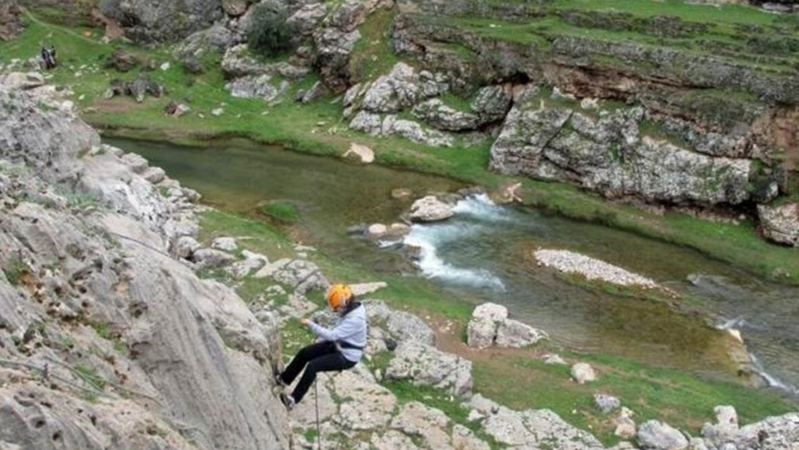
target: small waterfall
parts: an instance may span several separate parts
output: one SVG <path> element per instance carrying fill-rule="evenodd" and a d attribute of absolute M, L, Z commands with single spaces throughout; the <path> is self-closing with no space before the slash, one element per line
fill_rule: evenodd
<path fill-rule="evenodd" d="M 767 372 L 761 362 L 755 355 L 751 355 L 753 364 L 758 374 L 764 379 L 765 379 L 769 386 L 777 389 L 785 391 L 794 395 L 799 395 L 799 388 L 790 384 L 783 382 Z"/>
<path fill-rule="evenodd" d="M 512 221 L 513 217 L 509 213 L 508 209 L 494 203 L 487 194 L 479 194 L 477 195 L 468 197 L 460 201 L 453 207 L 453 211 L 456 215 L 469 216 L 484 222 L 503 222 Z"/>
<path fill-rule="evenodd" d="M 448 243 L 465 240 L 480 233 L 485 227 L 477 223 L 467 223 L 452 221 L 441 224 L 419 225 L 412 226 L 410 234 L 404 238 L 404 244 L 411 246 L 418 247 L 420 251 L 419 260 L 415 263 L 427 278 L 434 278 L 460 285 L 478 288 L 487 288 L 505 291 L 505 286 L 501 279 L 487 270 L 483 269 L 459 267 L 445 261 L 439 256 L 439 248 Z M 454 209 L 457 214 L 467 215 L 492 221 L 503 220 L 504 211 L 499 207 L 491 202 L 487 195 L 482 195 L 475 197 L 471 197 L 458 203 Z"/>

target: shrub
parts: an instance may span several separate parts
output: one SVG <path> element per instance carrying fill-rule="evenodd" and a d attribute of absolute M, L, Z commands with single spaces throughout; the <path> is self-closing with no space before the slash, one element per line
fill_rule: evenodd
<path fill-rule="evenodd" d="M 277 56 L 287 51 L 291 48 L 292 29 L 287 23 L 287 15 L 285 9 L 270 2 L 266 2 L 255 7 L 247 32 L 248 41 L 250 49 L 259 54 L 272 57 Z"/>

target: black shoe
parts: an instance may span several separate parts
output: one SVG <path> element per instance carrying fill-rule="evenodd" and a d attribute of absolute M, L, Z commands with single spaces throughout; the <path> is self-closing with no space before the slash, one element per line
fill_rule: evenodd
<path fill-rule="evenodd" d="M 273 378 L 275 382 L 278 386 L 285 387 L 288 385 L 283 381 L 281 372 L 277 367 L 273 367 Z"/>
<path fill-rule="evenodd" d="M 296 402 L 292 396 L 281 392 L 280 397 L 281 401 L 287 409 L 289 411 L 290 411 L 296 406 Z"/>

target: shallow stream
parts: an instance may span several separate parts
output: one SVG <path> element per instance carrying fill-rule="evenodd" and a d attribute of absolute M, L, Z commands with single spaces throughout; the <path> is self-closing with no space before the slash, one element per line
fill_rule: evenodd
<path fill-rule="evenodd" d="M 441 224 L 414 226 L 408 239 L 424 249 L 417 273 L 472 302 L 490 301 L 506 305 L 514 317 L 549 332 L 557 343 L 577 349 L 626 357 L 650 364 L 673 367 L 727 378 L 732 377 L 726 349 L 730 337 L 705 325 L 709 321 L 719 328 L 729 327 L 740 330 L 750 351 L 755 355 L 772 385 L 798 394 L 799 378 L 799 289 L 767 283 L 747 273 L 708 258 L 694 251 L 597 225 L 578 222 L 529 210 L 496 206 L 484 197 L 474 197 L 459 203 L 456 218 Z M 352 165 L 330 158 L 315 157 L 242 141 L 226 141 L 199 148 L 138 141 L 109 139 L 107 143 L 145 156 L 153 165 L 163 167 L 172 177 L 203 194 L 205 202 L 225 210 L 257 216 L 257 205 L 277 199 L 297 206 L 301 220 L 295 231 L 308 243 L 340 258 L 384 272 L 408 271 L 407 261 L 391 248 L 380 249 L 372 243 L 349 236 L 346 230 L 358 224 L 394 222 L 410 205 L 410 200 L 391 199 L 393 188 L 412 188 L 415 198 L 431 192 L 453 191 L 465 186 L 451 180 L 381 167 Z M 648 277 L 691 299 L 691 308 L 702 314 L 678 314 L 666 303 L 613 295 L 598 289 L 582 287 L 536 265 L 531 253 L 538 248 L 565 249 L 583 253 Z"/>

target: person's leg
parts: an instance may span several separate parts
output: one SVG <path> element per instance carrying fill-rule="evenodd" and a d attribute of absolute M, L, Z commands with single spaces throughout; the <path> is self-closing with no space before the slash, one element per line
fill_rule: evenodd
<path fill-rule="evenodd" d="M 301 349 L 286 368 L 280 376 L 281 379 L 285 384 L 290 385 L 305 367 L 308 362 L 319 357 L 330 354 L 337 351 L 334 343 L 330 342 L 321 342 L 309 345 Z"/>
<path fill-rule="evenodd" d="M 334 353 L 319 357 L 312 360 L 308 363 L 302 377 L 291 395 L 295 403 L 299 403 L 315 380 L 317 373 L 322 372 L 346 370 L 352 368 L 357 363 L 348 360 L 337 351 Z"/>

